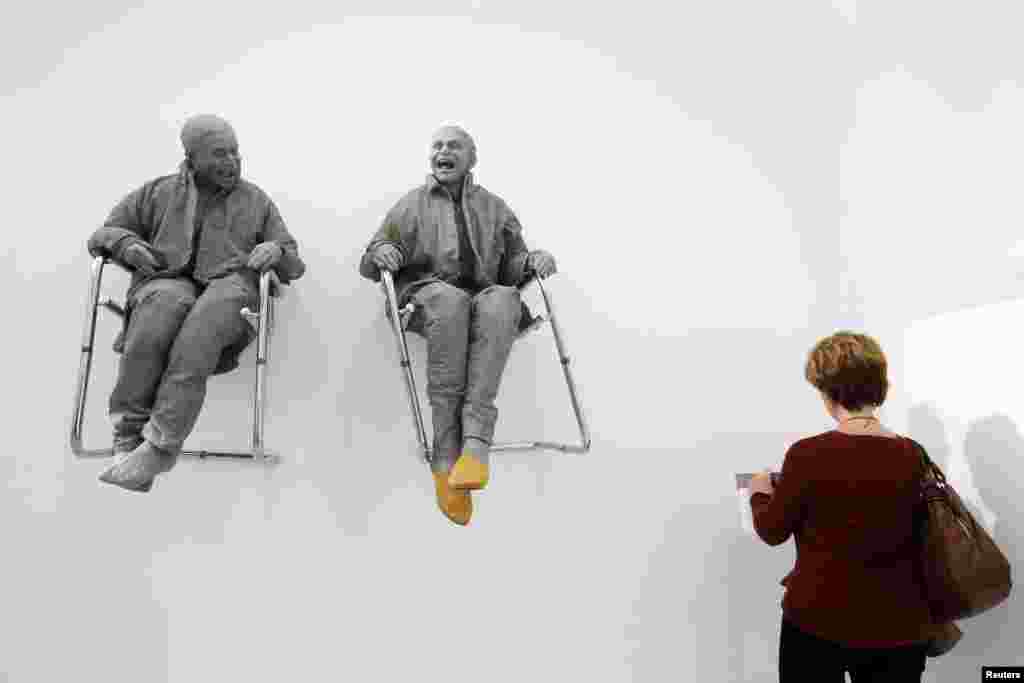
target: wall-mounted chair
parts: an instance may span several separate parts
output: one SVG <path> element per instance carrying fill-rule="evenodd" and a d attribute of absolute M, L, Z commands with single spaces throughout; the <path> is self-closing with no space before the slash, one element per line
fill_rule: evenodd
<path fill-rule="evenodd" d="M 259 282 L 259 308 L 256 312 L 243 307 L 239 312 L 256 331 L 255 385 L 253 399 L 253 419 L 250 448 L 242 451 L 183 450 L 183 455 L 201 458 L 224 458 L 247 459 L 268 464 L 276 462 L 279 456 L 265 448 L 263 438 L 266 385 L 265 371 L 274 323 L 274 303 L 283 293 L 282 286 L 273 270 L 261 274 Z M 75 456 L 85 458 L 113 457 L 113 448 L 89 449 L 84 447 L 82 434 L 84 426 L 88 385 L 90 376 L 98 312 L 102 308 L 124 319 L 125 306 L 109 298 L 99 300 L 104 266 L 108 263 L 116 263 L 101 256 L 93 259 L 85 313 L 80 362 L 74 400 L 74 411 L 70 436 L 71 449 Z"/>
<path fill-rule="evenodd" d="M 537 329 L 546 322 L 551 326 L 559 361 L 561 365 L 578 428 L 581 441 L 577 444 L 566 444 L 547 441 L 531 441 L 495 443 L 490 448 L 491 453 L 543 450 L 564 453 L 581 454 L 589 452 L 591 439 L 570 367 L 570 362 L 560 328 L 552 307 L 550 296 L 540 278 L 534 276 L 518 287 L 522 292 L 534 282 L 541 292 L 547 316 L 523 316 L 517 340 Z M 394 335 L 413 419 L 415 431 L 423 460 L 430 464 L 433 457 L 432 440 L 428 440 L 407 341 L 406 332 L 415 304 L 411 302 L 399 310 L 392 273 L 382 269 L 381 282 L 385 299 L 385 312 Z"/>

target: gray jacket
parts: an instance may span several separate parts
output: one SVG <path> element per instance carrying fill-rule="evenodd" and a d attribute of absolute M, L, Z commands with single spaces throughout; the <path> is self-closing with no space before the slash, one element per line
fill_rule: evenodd
<path fill-rule="evenodd" d="M 460 277 L 459 240 L 452 195 L 430 174 L 425 184 L 407 193 L 388 213 L 371 240 L 360 262 L 359 271 L 361 275 L 376 282 L 381 277 L 371 259 L 372 251 L 382 244 L 392 244 L 400 250 L 404 258 L 403 265 L 396 274 L 396 287 L 400 305 L 404 305 L 406 294 L 412 286 L 437 280 L 453 283 Z M 464 181 L 461 201 L 470 241 L 476 257 L 475 286 L 480 290 L 492 285 L 517 286 L 523 282 L 529 252 L 523 239 L 521 227 L 515 215 L 502 199 L 474 182 L 469 172 Z"/>

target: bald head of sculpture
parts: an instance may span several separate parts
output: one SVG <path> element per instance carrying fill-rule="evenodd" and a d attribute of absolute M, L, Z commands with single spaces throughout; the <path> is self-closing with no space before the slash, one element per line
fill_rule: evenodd
<path fill-rule="evenodd" d="M 472 137 L 463 128 L 456 126 L 443 126 L 435 132 L 431 140 L 429 159 L 432 173 L 438 181 L 447 186 L 460 186 L 467 173 L 475 167 L 477 160 L 476 146 Z"/>
<path fill-rule="evenodd" d="M 209 114 L 201 114 L 192 117 L 186 121 L 181 132 L 181 140 L 186 156 L 186 160 L 195 177 L 198 184 L 225 190 L 231 190 L 239 182 L 241 161 L 236 135 L 230 124 L 220 117 Z"/>

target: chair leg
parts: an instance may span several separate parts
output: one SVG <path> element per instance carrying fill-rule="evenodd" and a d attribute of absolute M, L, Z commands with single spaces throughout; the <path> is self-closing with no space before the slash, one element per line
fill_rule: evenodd
<path fill-rule="evenodd" d="M 514 442 L 496 443 L 491 446 L 491 452 L 515 452 L 544 450 L 564 453 L 583 454 L 590 451 L 591 439 L 570 366 L 570 361 L 559 323 L 553 309 L 550 296 L 539 277 L 533 277 L 528 284 L 536 283 L 542 295 L 546 311 L 546 320 L 550 323 L 555 342 L 558 358 L 562 368 L 579 432 L 580 440 L 579 444 L 567 444 L 543 441 Z"/>
<path fill-rule="evenodd" d="M 254 459 L 267 459 L 267 455 L 263 439 L 264 429 L 266 389 L 266 365 L 268 360 L 269 348 L 274 302 L 270 294 L 270 270 L 261 276 L 260 283 L 260 307 L 257 332 L 256 367 L 256 377 L 254 389 L 253 410 L 253 422 L 251 444 L 251 449 Z"/>
<path fill-rule="evenodd" d="M 107 260 L 99 255 L 92 262 L 88 294 L 86 300 L 84 324 L 80 348 L 80 359 L 75 391 L 72 423 L 70 433 L 70 446 L 73 454 L 77 457 L 89 458 L 96 457 L 112 457 L 114 448 L 90 449 L 84 447 L 83 436 L 87 403 L 88 387 L 91 371 L 97 319 L 100 306 L 99 297 L 103 272 Z M 115 308 L 108 306 L 109 310 L 117 312 Z"/>
<path fill-rule="evenodd" d="M 274 294 L 280 285 L 273 271 L 269 270 L 261 274 L 259 285 L 259 308 L 256 313 L 244 307 L 240 313 L 256 331 L 256 343 L 255 376 L 253 391 L 252 428 L 250 439 L 250 448 L 249 453 L 209 451 L 185 452 L 203 459 L 210 457 L 239 458 L 250 458 L 258 462 L 273 463 L 279 461 L 279 457 L 265 448 L 264 437 L 266 391 L 266 369 L 269 357 L 269 347 L 273 329 L 274 313 L 276 304 Z"/>
<path fill-rule="evenodd" d="M 562 367 L 580 436 L 580 446 L 571 452 L 585 453 L 589 451 L 591 443 L 591 438 L 570 366 L 570 360 L 558 320 L 554 313 L 550 298 L 541 280 L 538 279 L 537 283 L 543 298 L 555 341 L 560 363 Z"/>
<path fill-rule="evenodd" d="M 407 338 L 403 323 L 402 312 L 398 309 L 397 298 L 391 273 L 387 271 L 381 271 L 381 281 L 385 295 L 387 316 L 396 342 L 398 357 L 405 384 L 416 433 L 423 459 L 428 463 L 432 463 L 433 455 L 431 446 L 427 439 L 423 416 L 415 381 L 414 372 L 409 355 Z"/>

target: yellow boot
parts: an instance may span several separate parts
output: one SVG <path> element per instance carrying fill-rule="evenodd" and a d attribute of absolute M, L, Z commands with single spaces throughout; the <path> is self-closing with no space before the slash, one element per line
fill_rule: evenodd
<path fill-rule="evenodd" d="M 448 479 L 448 484 L 454 489 L 461 491 L 466 491 L 483 489 L 487 485 L 489 478 L 489 466 L 468 452 L 464 452 L 454 466 Z"/>
<path fill-rule="evenodd" d="M 469 492 L 453 490 L 448 483 L 448 472 L 434 472 L 436 494 L 438 506 L 444 515 L 451 521 L 457 524 L 465 526 L 469 523 L 472 513 L 472 501 Z"/>

